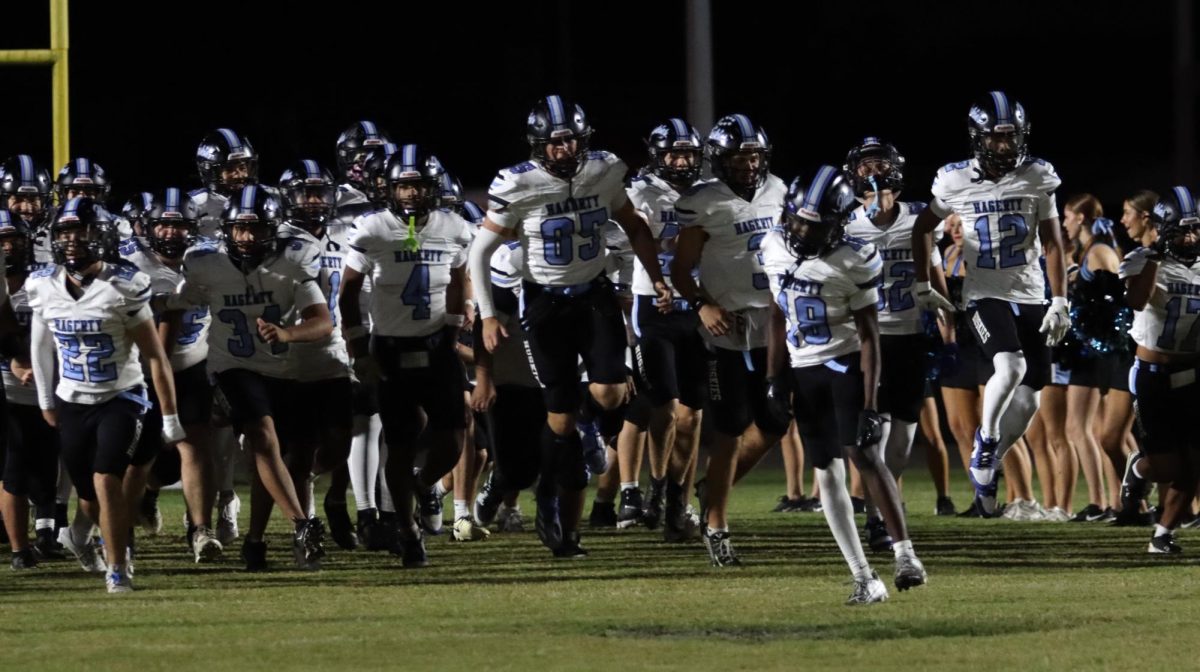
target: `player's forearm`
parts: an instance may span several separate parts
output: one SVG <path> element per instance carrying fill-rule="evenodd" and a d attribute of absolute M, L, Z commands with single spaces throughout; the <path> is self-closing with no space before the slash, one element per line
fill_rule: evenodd
<path fill-rule="evenodd" d="M 879 339 L 878 322 L 874 307 L 869 307 L 855 312 L 854 317 L 861 344 L 860 357 L 860 367 L 863 375 L 864 393 L 864 408 L 870 410 L 877 410 L 877 389 L 880 376 Z"/>
<path fill-rule="evenodd" d="M 360 293 L 366 277 L 352 268 L 348 268 L 339 289 L 338 304 L 342 321 L 343 332 L 348 341 L 359 336 L 351 331 L 362 325 L 362 316 L 360 300 Z"/>
<path fill-rule="evenodd" d="M 56 404 L 53 386 L 54 378 L 56 349 L 49 330 L 43 320 L 35 315 L 32 321 L 31 332 L 31 361 L 40 409 L 46 410 L 55 408 Z"/>
<path fill-rule="evenodd" d="M 946 294 L 944 277 L 940 280 L 941 286 L 936 285 L 938 281 L 931 276 L 941 274 L 931 274 L 932 242 L 932 229 L 925 230 L 921 225 L 922 219 L 930 211 L 926 208 L 918 217 L 918 222 L 914 225 L 913 238 L 913 260 L 916 272 L 916 281 L 921 282 L 933 282 L 936 289 L 945 296 Z"/>
<path fill-rule="evenodd" d="M 468 262 L 468 271 L 474 284 L 475 300 L 481 319 L 493 318 L 497 315 L 492 295 L 492 287 L 490 271 L 491 258 L 494 253 L 504 241 L 503 237 L 498 233 L 487 227 L 485 222 L 485 226 L 481 227 L 471 247 Z"/>
<path fill-rule="evenodd" d="M 776 303 L 772 304 L 769 327 L 767 337 L 767 372 L 768 378 L 773 378 L 782 374 L 786 368 L 787 349 L 786 342 L 786 318 Z"/>
<path fill-rule="evenodd" d="M 1126 304 L 1133 310 L 1143 310 L 1149 301 L 1155 289 L 1158 269 L 1158 262 L 1150 260 L 1145 265 L 1141 273 L 1128 279 L 1127 281 Z"/>
<path fill-rule="evenodd" d="M 313 342 L 323 339 L 332 333 L 333 326 L 331 317 L 327 314 L 305 318 L 299 323 L 288 328 L 289 342 Z"/>
<path fill-rule="evenodd" d="M 173 378 L 173 371 L 164 352 L 159 352 L 147 355 L 149 363 L 151 377 L 158 400 L 161 412 L 164 416 L 177 414 L 176 395 Z"/>
<path fill-rule="evenodd" d="M 661 272 L 661 267 L 658 260 L 656 244 L 648 228 L 640 218 L 635 218 L 636 222 L 626 227 L 626 232 L 629 237 L 631 246 L 637 257 L 650 277 L 652 282 L 664 282 Z"/>
<path fill-rule="evenodd" d="M 465 297 L 466 293 L 465 284 L 465 273 L 463 269 L 451 269 L 451 280 L 447 288 L 446 297 L 446 311 L 449 316 L 455 316 L 459 319 L 463 318 L 465 307 Z M 453 326 L 461 326 L 461 321 L 459 324 Z"/>

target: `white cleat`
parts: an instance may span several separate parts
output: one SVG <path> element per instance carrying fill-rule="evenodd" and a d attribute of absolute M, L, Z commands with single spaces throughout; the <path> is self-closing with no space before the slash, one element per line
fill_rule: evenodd
<path fill-rule="evenodd" d="M 223 553 L 223 546 L 210 528 L 201 526 L 196 528 L 193 534 L 193 547 L 196 564 L 203 563 L 214 562 L 220 559 Z"/>
<path fill-rule="evenodd" d="M 896 558 L 894 583 L 901 592 L 917 586 L 925 585 L 928 581 L 927 574 L 920 560 L 915 555 L 907 554 Z"/>
<path fill-rule="evenodd" d="M 71 533 L 71 527 L 67 526 L 61 529 L 58 536 L 58 542 L 75 557 L 84 571 L 94 573 L 105 573 L 108 568 L 100 554 L 94 541 L 90 536 L 84 544 L 76 544 Z"/>
<path fill-rule="evenodd" d="M 485 527 L 476 525 L 470 517 L 460 517 L 455 521 L 452 532 L 452 540 L 463 542 L 476 541 L 482 541 L 490 538 L 490 531 Z"/>
<path fill-rule="evenodd" d="M 217 503 L 219 512 L 219 516 L 216 527 L 216 538 L 222 547 L 227 546 L 239 537 L 238 518 L 240 511 L 240 499 L 235 492 L 231 497 L 222 496 Z"/>
<path fill-rule="evenodd" d="M 856 580 L 853 592 L 845 604 L 849 606 L 864 605 L 886 601 L 888 597 L 888 592 L 885 585 L 880 579 L 877 572 L 872 570 L 871 578 L 863 581 Z"/>
<path fill-rule="evenodd" d="M 131 574 L 125 572 L 110 571 L 106 573 L 106 586 L 108 594 L 129 593 L 134 591 Z"/>

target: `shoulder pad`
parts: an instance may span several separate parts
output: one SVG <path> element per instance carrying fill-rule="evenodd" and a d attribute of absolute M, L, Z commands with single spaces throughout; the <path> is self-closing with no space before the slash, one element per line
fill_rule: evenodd
<path fill-rule="evenodd" d="M 970 166 L 970 159 L 958 162 L 950 163 L 943 166 L 940 172 L 948 173 L 967 168 Z"/>

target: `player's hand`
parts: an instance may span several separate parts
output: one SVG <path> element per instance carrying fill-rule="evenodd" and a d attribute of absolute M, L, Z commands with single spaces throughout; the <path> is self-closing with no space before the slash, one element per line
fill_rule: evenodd
<path fill-rule="evenodd" d="M 33 380 L 33 371 L 32 367 L 16 358 L 12 358 L 9 363 L 10 370 L 14 377 L 17 378 L 22 386 L 28 386 L 32 384 Z"/>
<path fill-rule="evenodd" d="M 1039 330 L 1046 338 L 1046 345 L 1052 347 L 1061 342 L 1070 326 L 1070 317 L 1065 297 L 1053 297 Z"/>
<path fill-rule="evenodd" d="M 878 444 L 882 437 L 882 427 L 883 421 L 879 414 L 875 411 L 870 409 L 865 409 L 860 412 L 856 442 L 857 446 L 860 450 L 865 450 Z"/>
<path fill-rule="evenodd" d="M 917 282 L 915 286 L 916 300 L 918 306 L 921 310 L 932 311 L 936 311 L 941 310 L 948 314 L 955 312 L 955 307 L 951 302 L 930 286 L 930 282 Z"/>
<path fill-rule="evenodd" d="M 368 385 L 375 385 L 381 378 L 377 362 L 373 356 L 368 353 L 364 353 L 355 357 L 353 361 L 353 370 L 355 377 L 361 384 Z"/>
<path fill-rule="evenodd" d="M 471 410 L 482 413 L 488 411 L 493 405 L 496 399 L 496 390 L 494 385 L 489 377 L 477 375 L 475 386 L 471 394 L 470 403 Z"/>
<path fill-rule="evenodd" d="M 55 428 L 57 427 L 57 409 L 43 409 L 42 414 L 45 421 L 50 427 Z"/>
<path fill-rule="evenodd" d="M 482 332 L 484 341 L 484 345 L 488 352 L 494 352 L 502 340 L 509 336 L 507 331 L 497 318 L 493 317 L 483 318 L 482 325 Z"/>
<path fill-rule="evenodd" d="M 170 445 L 180 442 L 186 438 L 186 434 L 177 414 L 162 415 L 162 431 L 161 433 L 164 444 Z"/>
<path fill-rule="evenodd" d="M 257 318 L 257 327 L 261 338 L 268 343 L 289 343 L 291 340 L 291 335 L 287 328 L 264 321 L 262 318 Z"/>
<path fill-rule="evenodd" d="M 715 337 L 719 337 L 728 333 L 733 323 L 733 319 L 729 312 L 720 306 L 712 303 L 706 303 L 699 308 L 699 317 L 704 327 Z"/>
<path fill-rule="evenodd" d="M 787 374 L 768 378 L 766 391 L 768 412 L 782 427 L 790 424 L 792 413 L 790 391 Z"/>
<path fill-rule="evenodd" d="M 663 281 L 654 282 L 654 287 L 656 294 L 655 304 L 660 313 L 666 314 L 672 312 L 673 308 L 673 292 L 669 286 Z"/>

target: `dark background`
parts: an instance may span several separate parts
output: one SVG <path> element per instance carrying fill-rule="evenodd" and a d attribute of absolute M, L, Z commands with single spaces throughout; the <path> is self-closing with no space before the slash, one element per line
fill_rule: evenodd
<path fill-rule="evenodd" d="M 685 2 L 553 3 L 325 3 L 177 2 L 129 13 L 116 11 L 120 3 L 74 2 L 70 8 L 72 156 L 85 155 L 105 166 L 114 182 L 115 206 L 136 190 L 195 185 L 194 148 L 207 129 L 228 125 L 249 137 L 261 154 L 263 181 L 272 181 L 292 158 L 314 158 L 331 167 L 337 133 L 358 118 L 374 119 L 397 140 L 428 144 L 473 192 L 484 189 L 497 168 L 525 159 L 524 120 L 532 101 L 551 92 L 575 97 L 598 128 L 593 145 L 615 151 L 636 167 L 645 160 L 641 138 L 662 118 L 685 114 Z M 763 3 L 716 0 L 713 4 L 715 113 L 743 112 L 765 127 L 775 144 L 773 170 L 786 179 L 824 163 L 840 163 L 850 145 L 868 133 L 892 139 L 909 158 L 907 197 L 925 198 L 936 167 L 966 157 L 965 115 L 973 96 L 1000 87 L 1025 105 L 1033 126 L 1031 152 L 1054 163 L 1065 181 L 1060 196 L 1093 191 L 1117 218 L 1122 197 L 1141 187 L 1161 189 L 1190 179 L 1178 159 L 1172 111 L 1179 95 L 1195 96 L 1196 87 L 1179 86 L 1199 71 L 1175 68 L 1178 58 L 1194 62 L 1195 53 L 1175 54 L 1176 3 L 1163 0 L 1123 3 L 1010 1 L 1003 3 Z M 48 68 L 0 68 L 0 156 L 24 151 L 48 163 L 51 151 L 50 82 Z M 49 19 L 46 2 L 8 3 L 1 23 L 0 48 L 48 48 Z M 1195 33 L 1199 10 L 1184 31 Z"/>

